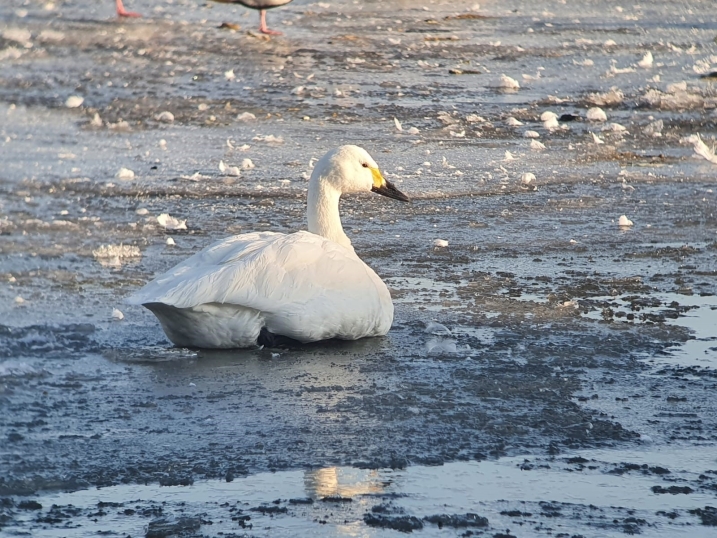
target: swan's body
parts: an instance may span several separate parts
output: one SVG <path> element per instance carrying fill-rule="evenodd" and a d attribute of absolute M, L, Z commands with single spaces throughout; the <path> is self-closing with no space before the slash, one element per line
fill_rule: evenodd
<path fill-rule="evenodd" d="M 373 191 L 402 200 L 408 199 L 382 178 L 375 163 L 364 149 L 353 146 L 343 146 L 330 152 L 317 163 L 309 184 L 308 207 L 309 231 L 286 234 L 267 232 L 243 234 L 222 240 L 206 248 L 153 280 L 128 300 L 132 303 L 144 305 L 157 316 L 168 338 L 178 346 L 206 348 L 236 348 L 256 345 L 261 334 L 266 332 L 304 342 L 312 342 L 332 338 L 349 340 L 387 334 L 393 321 L 393 307 L 388 289 L 374 271 L 358 258 L 341 226 L 338 211 L 339 198 L 343 192 Z"/>

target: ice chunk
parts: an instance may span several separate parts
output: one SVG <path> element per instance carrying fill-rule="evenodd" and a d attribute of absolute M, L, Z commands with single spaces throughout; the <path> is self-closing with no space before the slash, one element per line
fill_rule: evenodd
<path fill-rule="evenodd" d="M 532 173 L 531 172 L 527 172 L 522 174 L 521 179 L 521 183 L 525 185 L 529 185 L 530 184 L 536 180 L 536 176 Z"/>
<path fill-rule="evenodd" d="M 157 221 L 159 225 L 168 230 L 187 230 L 186 220 L 180 220 L 173 217 L 166 213 L 162 213 L 157 217 Z"/>
<path fill-rule="evenodd" d="M 654 59 L 652 54 L 649 50 L 638 63 L 639 67 L 647 69 L 652 67 Z"/>
<path fill-rule="evenodd" d="M 549 119 L 544 121 L 543 124 L 544 128 L 550 131 L 553 131 L 560 128 L 560 126 L 557 118 L 551 118 Z"/>
<path fill-rule="evenodd" d="M 546 148 L 546 146 L 542 143 L 537 140 L 533 139 L 530 142 L 530 148 L 534 150 L 541 150 Z"/>
<path fill-rule="evenodd" d="M 588 120 L 598 122 L 603 122 L 607 121 L 607 116 L 603 109 L 599 107 L 592 107 L 588 109 L 586 116 Z"/>
<path fill-rule="evenodd" d="M 591 93 L 586 97 L 586 101 L 590 104 L 601 107 L 606 106 L 610 107 L 618 105 L 622 103 L 624 99 L 624 95 L 623 92 L 616 88 L 611 88 L 608 92 L 602 93 Z"/>
<path fill-rule="evenodd" d="M 403 128 L 401 123 L 398 119 L 394 117 L 394 124 L 396 128 L 399 132 L 403 131 Z"/>
<path fill-rule="evenodd" d="M 618 222 L 618 226 L 623 227 L 628 227 L 633 226 L 634 223 L 625 215 L 621 215 L 619 218 Z"/>
<path fill-rule="evenodd" d="M 236 117 L 237 121 L 241 121 L 245 122 L 254 121 L 256 120 L 256 116 L 253 114 L 249 112 L 243 112 Z"/>
<path fill-rule="evenodd" d="M 98 262 L 104 266 L 117 266 L 121 265 L 124 259 L 135 259 L 141 257 L 141 252 L 138 246 L 120 244 L 118 245 L 110 245 L 102 245 L 97 249 L 92 251 L 93 255 Z"/>
<path fill-rule="evenodd" d="M 529 131 L 525 131 L 523 135 L 525 139 L 526 138 L 530 138 L 535 139 L 540 137 L 539 133 L 536 133 L 538 132 L 531 130 L 527 130 Z"/>
<path fill-rule="evenodd" d="M 65 106 L 68 108 L 76 108 L 80 107 L 83 103 L 84 102 L 84 98 L 80 96 L 69 96 L 65 102 Z"/>
<path fill-rule="evenodd" d="M 643 131 L 646 135 L 656 137 L 662 137 L 662 130 L 664 127 L 664 120 L 657 120 L 652 122 L 645 127 Z"/>
<path fill-rule="evenodd" d="M 551 111 L 546 111 L 541 114 L 540 119 L 540 120 L 544 122 L 549 120 L 552 119 L 557 119 L 558 115 L 555 113 Z"/>
<path fill-rule="evenodd" d="M 514 127 L 518 126 L 522 126 L 524 124 L 521 122 L 513 117 L 508 117 L 506 120 L 506 125 Z"/>
<path fill-rule="evenodd" d="M 520 85 L 518 81 L 504 74 L 502 74 L 500 78 L 499 85 L 500 88 L 507 89 L 516 90 L 520 88 Z"/>
<path fill-rule="evenodd" d="M 259 141 L 264 142 L 270 144 L 281 144 L 284 142 L 283 137 L 279 136 L 269 135 L 258 135 L 253 138 L 254 141 Z"/>
<path fill-rule="evenodd" d="M 436 356 L 440 355 L 457 353 L 457 349 L 456 342 L 451 339 L 435 338 L 426 342 L 426 351 L 428 355 Z"/>
<path fill-rule="evenodd" d="M 693 145 L 694 152 L 698 155 L 709 161 L 714 164 L 717 164 L 717 157 L 715 153 L 714 149 L 709 148 L 701 138 L 699 134 L 695 134 L 690 136 L 683 139 L 683 142 L 689 143 Z"/>
<path fill-rule="evenodd" d="M 433 246 L 436 248 L 444 248 L 448 247 L 449 244 L 447 240 L 439 239 L 435 239 L 433 242 Z"/>
<path fill-rule="evenodd" d="M 159 122 L 167 123 L 171 123 L 174 122 L 174 114 L 168 111 L 163 111 L 155 116 L 155 120 Z"/>
<path fill-rule="evenodd" d="M 168 246 L 174 246 L 176 245 L 175 240 L 171 237 L 167 237 L 165 244 Z"/>
<path fill-rule="evenodd" d="M 119 321 L 124 319 L 124 314 L 118 309 L 113 307 L 111 316 L 113 320 Z"/>
<path fill-rule="evenodd" d="M 124 167 L 123 167 L 116 173 L 115 177 L 118 179 L 125 180 L 131 180 L 135 179 L 135 175 L 134 171 Z"/>
<path fill-rule="evenodd" d="M 429 321 L 426 325 L 424 332 L 435 335 L 450 335 L 451 331 L 444 325 L 435 321 Z"/>
<path fill-rule="evenodd" d="M 666 89 L 668 94 L 675 94 L 679 92 L 682 92 L 687 91 L 687 83 L 686 81 L 682 81 L 677 83 L 669 84 Z"/>

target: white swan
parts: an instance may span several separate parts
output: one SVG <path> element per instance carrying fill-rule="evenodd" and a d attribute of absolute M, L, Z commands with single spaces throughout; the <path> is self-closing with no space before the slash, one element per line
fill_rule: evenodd
<path fill-rule="evenodd" d="M 409 199 L 383 178 L 376 163 L 363 148 L 347 144 L 329 152 L 315 165 L 309 184 L 307 205 L 308 230 L 290 234 L 259 232 L 238 235 L 216 242 L 153 280 L 128 299 L 131 304 L 142 304 L 157 316 L 168 338 L 178 346 L 204 348 L 235 348 L 274 343 L 276 334 L 306 343 L 332 338 L 350 340 L 386 334 L 392 324 L 393 306 L 388 289 L 375 272 L 356 255 L 341 225 L 339 214 L 339 199 L 342 194 L 371 191 L 403 201 Z"/>

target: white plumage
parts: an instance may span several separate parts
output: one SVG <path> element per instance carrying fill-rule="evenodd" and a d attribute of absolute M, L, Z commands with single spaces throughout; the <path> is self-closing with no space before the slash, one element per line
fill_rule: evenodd
<path fill-rule="evenodd" d="M 356 255 L 347 236 L 343 233 L 338 212 L 339 197 L 345 192 L 373 191 L 400 200 L 408 199 L 381 176 L 376 164 L 366 151 L 355 146 L 343 146 L 330 152 L 317 163 L 310 181 L 308 211 L 309 230 L 290 234 L 263 232 L 238 235 L 216 242 L 153 280 L 129 299 L 130 304 L 143 304 L 156 315 L 169 339 L 178 346 L 206 348 L 235 348 L 255 346 L 263 330 L 306 343 L 335 337 L 348 340 L 387 334 L 393 321 L 393 307 L 388 289 L 375 272 Z"/>

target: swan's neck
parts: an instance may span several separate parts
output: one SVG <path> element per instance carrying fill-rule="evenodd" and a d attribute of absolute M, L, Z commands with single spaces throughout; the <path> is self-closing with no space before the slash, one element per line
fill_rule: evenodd
<path fill-rule="evenodd" d="M 311 178 L 309 185 L 307 203 L 308 227 L 309 232 L 319 235 L 353 250 L 350 240 L 343 231 L 339 214 L 339 200 L 342 193 L 326 181 L 322 181 L 319 174 L 314 174 Z"/>

